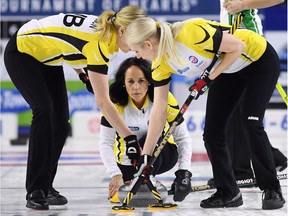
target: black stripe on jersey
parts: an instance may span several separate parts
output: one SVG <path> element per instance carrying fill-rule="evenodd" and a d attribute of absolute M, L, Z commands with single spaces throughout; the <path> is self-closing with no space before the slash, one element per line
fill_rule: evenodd
<path fill-rule="evenodd" d="M 105 62 L 109 62 L 109 58 L 106 57 L 102 52 L 101 47 L 100 49 L 100 44 L 98 41 L 98 48 L 101 55 Z"/>
<path fill-rule="evenodd" d="M 200 25 L 196 25 L 198 26 L 203 29 L 203 30 L 205 33 L 205 38 L 201 41 L 197 43 L 194 44 L 200 44 L 204 42 L 210 38 L 210 36 L 207 30 L 201 26 Z"/>
<path fill-rule="evenodd" d="M 154 79 L 154 87 L 157 87 L 162 86 L 167 84 L 171 81 L 171 77 L 168 78 L 160 81 L 155 81 Z"/>
<path fill-rule="evenodd" d="M 120 151 L 121 147 L 120 136 L 117 131 L 116 134 L 116 140 L 117 144 L 118 154 L 116 156 L 118 160 L 119 162 L 120 160 L 121 149 Z"/>
<path fill-rule="evenodd" d="M 252 62 L 254 62 L 253 59 L 252 59 L 248 56 L 243 53 L 241 55 L 245 57 L 247 59 Z"/>
<path fill-rule="evenodd" d="M 212 38 L 213 42 L 213 50 L 211 50 L 215 53 L 217 53 L 219 50 L 223 35 L 223 31 L 222 27 L 216 25 L 208 24 L 212 27 L 216 29 L 216 31 Z"/>
<path fill-rule="evenodd" d="M 86 59 L 86 57 L 81 54 L 77 54 L 65 55 L 61 54 L 61 55 L 56 56 L 50 59 L 44 61 L 41 63 L 48 63 L 62 58 L 68 61 L 72 61 L 77 60 Z"/>
<path fill-rule="evenodd" d="M 170 104 L 168 104 L 169 106 L 175 109 L 179 109 L 179 106 L 178 105 L 174 106 Z"/>
<path fill-rule="evenodd" d="M 106 127 L 112 128 L 112 127 L 105 117 L 103 116 L 102 115 L 100 124 Z"/>
<path fill-rule="evenodd" d="M 104 74 L 106 75 L 108 70 L 108 66 L 106 65 L 88 65 L 87 68 L 87 70 L 89 70 L 93 72 L 98 72 L 96 73 Z"/>
<path fill-rule="evenodd" d="M 72 45 L 78 49 L 80 51 L 82 51 L 82 49 L 88 42 L 72 36 L 70 35 L 59 33 L 47 33 L 41 32 L 43 33 L 38 32 L 40 33 L 32 33 L 26 34 L 23 36 L 32 35 L 38 35 L 49 36 L 53 38 L 60 39 Z"/>

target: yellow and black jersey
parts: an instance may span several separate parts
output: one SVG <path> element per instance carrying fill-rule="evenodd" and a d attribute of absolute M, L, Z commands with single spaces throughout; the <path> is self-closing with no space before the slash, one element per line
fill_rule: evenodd
<path fill-rule="evenodd" d="M 96 21 L 97 17 L 92 15 L 81 14 L 66 14 L 60 13 L 60 14 L 37 20 L 34 19 L 23 25 L 19 30 L 17 36 L 17 47 L 20 52 L 29 54 L 40 62 L 47 65 L 56 66 L 62 65 L 65 63 L 71 66 L 75 69 L 87 68 L 92 71 L 107 74 L 109 63 L 109 57 L 119 50 L 116 44 L 116 31 L 109 41 L 102 41 L 98 40 L 98 34 L 95 29 Z"/>
<path fill-rule="evenodd" d="M 223 32 L 228 32 L 231 26 L 212 21 L 201 19 L 190 19 L 182 28 L 176 36 L 174 40 L 178 56 L 181 62 L 171 59 L 164 59 L 160 61 L 160 65 L 156 65 L 154 60 L 151 67 L 155 68 L 152 74 L 156 86 L 165 85 L 170 81 L 172 73 L 180 74 L 186 76 L 193 76 L 201 74 L 211 63 L 220 46 L 223 34 Z M 261 57 L 265 50 L 267 45 L 266 41 L 263 37 L 252 31 L 244 29 L 237 29 L 234 34 L 238 38 L 242 40 L 246 45 L 246 49 L 242 54 L 230 67 L 223 71 L 223 73 L 234 73 L 244 68 Z M 222 61 L 223 54 L 216 63 L 215 67 Z"/>
<path fill-rule="evenodd" d="M 146 134 L 148 129 L 150 115 L 152 108 L 153 102 L 151 102 L 147 96 L 144 104 L 142 108 L 138 109 L 133 102 L 130 97 L 126 106 L 120 106 L 115 104 L 116 107 L 125 123 L 129 127 L 133 134 L 137 136 L 138 140 Z M 112 127 L 104 117 L 102 117 L 101 124 L 99 146 L 106 146 L 113 143 L 114 153 L 117 163 L 124 165 L 131 165 L 131 161 L 126 155 L 126 146 L 124 140 L 119 135 Z M 175 119 L 179 111 L 178 103 L 174 97 L 170 92 L 168 96 L 167 115 L 167 120 L 163 134 L 166 132 L 170 125 Z M 171 144 L 175 144 L 174 140 L 172 136 L 167 140 Z M 107 157 L 109 156 L 106 154 L 104 155 Z"/>

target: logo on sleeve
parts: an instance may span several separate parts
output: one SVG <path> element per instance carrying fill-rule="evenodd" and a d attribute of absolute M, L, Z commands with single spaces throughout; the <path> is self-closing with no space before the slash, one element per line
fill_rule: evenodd
<path fill-rule="evenodd" d="M 194 56 L 189 56 L 189 61 L 193 64 L 197 64 L 198 62 L 198 58 L 197 58 Z"/>

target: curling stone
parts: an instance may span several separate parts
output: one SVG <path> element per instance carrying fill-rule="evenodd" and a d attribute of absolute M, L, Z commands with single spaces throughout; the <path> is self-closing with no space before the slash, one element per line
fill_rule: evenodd
<path fill-rule="evenodd" d="M 157 203 L 157 201 L 150 190 L 146 184 L 142 184 L 137 192 L 133 197 L 128 205 L 130 206 L 137 207 L 146 207 L 153 204 Z M 132 188 L 130 182 L 122 185 L 120 187 L 118 191 L 118 197 L 121 204 L 122 204 L 128 193 L 131 189 Z M 155 185 L 162 198 L 163 202 L 165 202 L 168 196 L 168 192 L 166 187 L 158 181 L 156 181 L 156 185 Z"/>

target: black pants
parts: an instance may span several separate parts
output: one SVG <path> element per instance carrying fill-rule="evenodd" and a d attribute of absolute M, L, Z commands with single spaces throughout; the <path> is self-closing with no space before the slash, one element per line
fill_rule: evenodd
<path fill-rule="evenodd" d="M 26 182 L 26 186 L 27 194 L 37 189 L 41 189 L 47 194 L 48 190 L 52 185 L 57 169 L 58 161 L 69 131 L 69 116 L 67 92 L 65 82 L 63 70 L 62 66 L 47 66 L 39 62 L 31 56 L 24 53 L 20 53 L 17 48 L 16 41 L 16 35 L 14 35 L 7 44 L 4 56 L 5 65 L 12 81 L 23 97 L 31 107 L 32 111 L 32 120 L 30 130 Z"/>
<path fill-rule="evenodd" d="M 154 168 L 153 175 L 160 174 L 166 172 L 170 170 L 174 167 L 178 160 L 178 155 L 177 146 L 173 144 L 166 143 L 166 144 L 159 155 L 155 162 L 153 166 Z M 137 173 L 137 169 L 135 167 L 131 166 L 127 166 L 119 164 L 117 165 L 120 169 L 123 176 L 123 181 L 125 182 L 133 179 L 135 174 Z M 145 136 L 138 140 L 142 149 L 146 138 L 146 136 Z"/>
<path fill-rule="evenodd" d="M 244 97 L 242 97 L 239 104 L 233 113 L 228 123 L 227 132 L 227 142 L 232 162 L 233 169 L 236 179 L 244 179 L 253 178 L 254 174 L 251 165 L 251 157 L 249 141 L 249 136 L 246 128 L 243 122 L 242 114 L 243 112 Z M 274 162 L 276 167 L 284 165 L 287 160 L 286 156 L 278 149 L 273 147 L 270 142 Z"/>
<path fill-rule="evenodd" d="M 244 92 L 243 121 L 247 129 L 251 149 L 252 161 L 253 166 L 258 185 L 261 190 L 268 188 L 278 189 L 280 186 L 272 156 L 271 148 L 269 140 L 263 126 L 263 120 L 266 109 L 275 87 L 280 71 L 279 59 L 274 49 L 268 44 L 267 49 L 260 59 L 238 72 L 231 74 L 222 74 L 215 79 L 209 90 L 207 101 L 206 116 L 204 132 L 204 141 L 207 152 L 212 165 L 213 174 L 215 181 L 215 186 L 220 189 L 229 197 L 234 197 L 239 191 L 233 171 L 230 157 L 225 135 L 227 122 L 231 114 L 239 102 Z"/>

